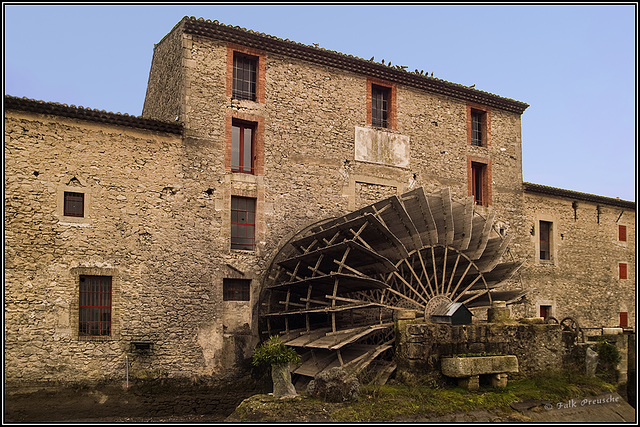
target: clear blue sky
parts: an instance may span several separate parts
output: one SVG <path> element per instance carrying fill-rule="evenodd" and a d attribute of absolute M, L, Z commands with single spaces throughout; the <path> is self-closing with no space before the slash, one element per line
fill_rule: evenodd
<path fill-rule="evenodd" d="M 637 6 L 632 3 L 613 5 L 599 4 L 567 5 L 446 5 L 424 4 L 392 5 L 202 5 L 167 4 L 147 5 L 33 5 L 4 3 L 4 94 L 135 115 L 141 114 L 154 45 L 185 16 L 203 17 L 305 44 L 319 43 L 320 47 L 367 59 L 371 57 L 431 73 L 436 77 L 530 104 L 522 117 L 524 181 L 635 201 L 637 121 Z"/>

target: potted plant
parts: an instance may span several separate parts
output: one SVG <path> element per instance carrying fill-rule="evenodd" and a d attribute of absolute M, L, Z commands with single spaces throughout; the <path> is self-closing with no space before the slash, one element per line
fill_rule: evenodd
<path fill-rule="evenodd" d="M 278 335 L 270 336 L 270 337 L 255 349 L 252 360 L 253 366 L 264 365 L 271 365 L 271 374 L 273 382 L 273 393 L 274 397 L 296 396 L 297 394 L 294 386 L 291 380 L 290 363 L 299 365 L 301 360 L 300 355 L 293 349 L 285 346 Z"/>

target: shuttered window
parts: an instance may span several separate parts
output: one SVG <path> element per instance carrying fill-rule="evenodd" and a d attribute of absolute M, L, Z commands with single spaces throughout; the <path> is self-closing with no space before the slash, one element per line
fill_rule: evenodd
<path fill-rule="evenodd" d="M 627 240 L 627 227 L 624 225 L 619 225 L 618 228 L 618 240 L 622 242 L 626 242 Z"/>
<path fill-rule="evenodd" d="M 624 328 L 628 327 L 628 313 L 626 312 L 620 312 L 619 314 L 620 322 L 619 326 Z"/>
<path fill-rule="evenodd" d="M 64 192 L 64 216 L 79 217 L 84 217 L 84 194 L 75 192 Z"/>
<path fill-rule="evenodd" d="M 627 264 L 625 263 L 619 263 L 619 279 L 627 279 Z"/>

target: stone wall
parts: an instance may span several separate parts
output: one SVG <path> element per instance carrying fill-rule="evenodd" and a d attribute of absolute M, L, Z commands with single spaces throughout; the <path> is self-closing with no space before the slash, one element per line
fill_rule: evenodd
<path fill-rule="evenodd" d="M 527 241 L 528 261 L 521 274 L 522 280 L 532 292 L 518 314 L 522 316 L 538 316 L 540 304 L 552 306 L 551 314 L 559 320 L 572 316 L 583 327 L 610 327 L 619 325 L 619 312 L 628 312 L 629 326 L 633 326 L 635 314 L 635 211 L 628 208 L 576 199 L 525 192 L 526 216 L 524 231 Z M 552 222 L 552 255 L 549 261 L 540 261 L 536 247 L 539 237 L 539 220 Z M 619 279 L 618 266 L 620 262 L 627 263 L 628 279 Z M 627 230 L 627 242 L 618 241 L 618 225 L 625 225 Z"/>
<path fill-rule="evenodd" d="M 7 381 L 94 381 L 107 378 L 125 378 L 125 357 L 129 357 L 131 377 L 158 378 L 225 374 L 238 358 L 249 357 L 257 339 L 250 325 L 261 271 L 253 257 L 219 251 L 220 215 L 214 197 L 207 192 L 211 185 L 188 175 L 193 168 L 188 162 L 189 143 L 180 137 L 63 118 L 8 112 L 5 117 L 5 377 Z M 78 337 L 78 281 L 80 275 L 106 275 L 113 276 L 112 335 L 106 338 Z M 222 301 L 222 278 L 239 276 L 257 280 L 250 302 Z M 61 216 L 62 192 L 69 189 L 85 193 L 85 218 Z M 132 350 L 133 341 L 153 342 L 153 349 L 145 354 Z M 224 321 L 231 311 L 235 318 Z M 239 332 L 237 339 L 227 335 Z"/>
<path fill-rule="evenodd" d="M 631 324 L 634 318 L 634 216 L 627 210 L 623 217 L 629 228 L 629 240 L 625 248 L 610 239 L 618 209 L 602 206 L 599 225 L 594 223 L 594 206 L 580 205 L 576 221 L 569 204 L 522 193 L 521 114 L 494 107 L 480 106 L 455 97 L 393 82 L 393 129 L 375 129 L 367 121 L 367 91 L 370 76 L 333 66 L 198 35 L 186 34 L 180 24 L 155 47 L 143 117 L 184 124 L 184 135 L 179 136 L 63 117 L 6 111 L 5 116 L 5 374 L 7 380 L 81 381 L 123 377 L 126 356 L 130 358 L 132 375 L 143 377 L 190 377 L 223 375 L 249 355 L 258 339 L 257 313 L 261 288 L 271 262 L 286 241 L 301 230 L 321 220 L 343 214 L 383 198 L 420 186 L 431 193 L 450 186 L 454 200 L 470 196 L 470 163 L 483 162 L 490 168 L 490 201 L 476 210 L 484 215 L 494 210 L 500 228 L 515 236 L 508 257 L 532 258 L 536 248 L 529 231 L 539 212 L 558 216 L 558 264 L 552 266 L 531 264 L 509 286 L 537 287 L 531 298 L 554 301 L 558 316 L 586 312 L 590 321 L 613 322 L 611 306 L 626 304 Z M 113 335 L 106 339 L 78 338 L 78 277 L 84 273 L 113 276 Z M 256 198 L 256 246 L 254 251 L 230 250 L 231 196 Z M 234 50 L 259 57 L 259 94 L 256 102 L 232 100 L 230 86 L 230 63 Z M 255 122 L 255 174 L 232 173 L 229 166 L 231 125 L 234 119 Z M 490 144 L 482 148 L 468 144 L 468 117 L 471 106 L 487 111 Z M 224 278 L 251 279 L 250 301 L 222 301 Z M 85 193 L 86 218 L 72 218 L 62 215 L 63 191 Z M 613 264 L 598 258 L 601 254 L 628 261 L 630 278 L 624 283 L 611 279 Z M 144 355 L 131 351 L 131 341 L 153 342 L 153 349 Z M 400 141 L 404 149 L 390 151 L 390 141 Z"/>
<path fill-rule="evenodd" d="M 562 329 L 559 325 L 539 324 L 529 325 L 523 324 L 475 323 L 467 325 L 451 325 L 400 320 L 398 324 L 396 355 L 399 376 L 411 378 L 422 375 L 438 378 L 440 374 L 440 357 L 457 354 L 488 353 L 518 356 L 519 374 L 511 376 L 525 375 L 556 370 L 561 368 L 567 355 Z"/>

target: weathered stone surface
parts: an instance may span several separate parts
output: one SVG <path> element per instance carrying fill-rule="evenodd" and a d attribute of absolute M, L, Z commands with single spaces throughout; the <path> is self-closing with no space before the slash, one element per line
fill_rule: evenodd
<path fill-rule="evenodd" d="M 503 356 L 460 357 L 446 357 L 441 359 L 441 367 L 443 374 L 452 377 L 459 378 L 479 375 L 518 372 L 518 361 L 516 356 L 512 355 L 505 355 Z"/>
<path fill-rule="evenodd" d="M 563 340 L 563 333 L 560 325 L 543 324 L 537 325 L 485 323 L 476 323 L 469 325 L 447 325 L 400 320 L 398 324 L 398 330 L 396 355 L 399 372 L 420 373 L 441 372 L 441 364 L 444 356 L 472 353 L 484 353 L 510 355 L 517 357 L 519 374 L 531 374 L 560 368 L 566 360 L 571 357 Z"/>
<path fill-rule="evenodd" d="M 467 144 L 469 104 L 464 100 L 396 83 L 395 128 L 381 140 L 383 152 L 356 154 L 356 129 L 373 129 L 367 122 L 367 75 L 270 51 L 257 51 L 206 36 L 186 34 L 179 25 L 155 46 L 143 116 L 184 125 L 184 135 L 167 134 L 95 121 L 5 109 L 5 201 L 4 205 L 5 259 L 5 381 L 19 384 L 34 381 L 124 381 L 127 357 L 130 378 L 193 378 L 226 375 L 248 357 L 258 340 L 257 307 L 264 274 L 283 242 L 309 225 L 418 186 L 429 192 L 449 187 L 455 200 L 470 195 L 470 163 L 480 161 L 490 165 L 490 206 L 475 206 L 480 215 L 493 210 L 504 228 L 516 236 L 509 249 L 513 258 L 533 260 L 509 286 L 535 290 L 513 313 L 521 317 L 538 315 L 539 305 L 552 304 L 554 317 L 577 316 L 583 326 L 617 326 L 619 312 L 628 312 L 630 325 L 635 317 L 635 210 L 580 202 L 576 218 L 571 200 L 523 193 L 521 118 L 519 113 L 485 106 L 490 112 L 490 145 L 481 148 Z M 517 354 L 523 369 L 543 369 L 555 365 L 563 350 L 542 330 L 539 337 L 512 328 L 504 331 L 511 338 L 501 341 L 484 330 L 472 327 L 454 331 L 434 331 L 428 343 L 406 349 L 409 361 L 425 360 L 433 368 L 438 352 L 501 351 Z M 88 340 L 78 336 L 78 278 L 81 273 L 113 276 L 112 335 Z M 229 54 L 238 49 L 261 59 L 259 102 L 231 99 Z M 256 123 L 256 174 L 232 173 L 228 165 L 231 122 L 235 119 Z M 256 198 L 256 251 L 230 250 L 231 196 Z M 535 262 L 535 224 L 541 217 L 554 220 L 555 261 L 551 264 Z M 86 216 L 80 219 L 62 216 L 61 194 L 66 190 L 86 194 Z M 250 279 L 250 301 L 224 301 L 223 279 Z M 617 262 L 629 262 L 629 280 L 616 280 Z M 131 341 L 153 342 L 153 350 L 143 353 L 131 349 Z M 627 224 L 629 237 L 625 243 L 616 240 L 617 224 Z M 393 152 L 388 142 L 400 141 L 400 153 Z M 527 340 L 538 346 L 528 357 Z M 432 342 L 443 342 L 437 351 Z"/>
<path fill-rule="evenodd" d="M 296 396 L 297 394 L 296 390 L 291 380 L 291 374 L 289 364 L 283 364 L 281 365 L 274 365 L 271 367 L 273 386 L 273 393 L 274 397 L 285 397 Z"/>
<path fill-rule="evenodd" d="M 343 368 L 335 367 L 319 373 L 307 386 L 307 394 L 318 397 L 330 402 L 342 402 L 357 399 L 359 390 L 359 383 L 355 376 L 348 374 Z"/>

